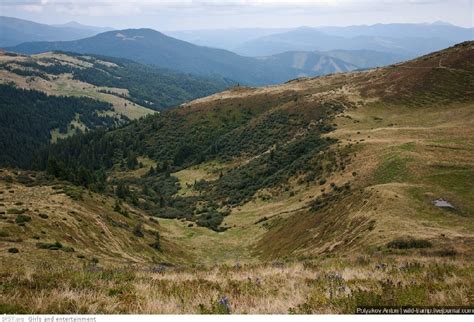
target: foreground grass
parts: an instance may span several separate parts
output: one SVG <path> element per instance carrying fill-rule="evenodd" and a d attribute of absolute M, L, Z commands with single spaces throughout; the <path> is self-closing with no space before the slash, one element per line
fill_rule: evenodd
<path fill-rule="evenodd" d="M 408 255 L 399 254 L 375 255 L 376 256 L 289 263 L 277 262 L 263 264 L 202 267 L 167 267 L 163 266 L 145 267 L 101 267 L 98 263 L 75 267 L 40 262 L 31 267 L 10 265 L 3 265 L 0 281 L 0 313 L 229 313 L 297 313 L 301 314 L 318 313 L 353 313 L 358 305 L 473 305 L 472 290 L 474 279 L 472 275 L 472 260 L 462 257 L 435 257 L 420 253 Z"/>

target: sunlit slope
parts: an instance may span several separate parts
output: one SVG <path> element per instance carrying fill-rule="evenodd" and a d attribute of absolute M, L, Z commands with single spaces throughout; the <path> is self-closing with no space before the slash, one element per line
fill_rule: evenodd
<path fill-rule="evenodd" d="M 58 265 L 121 264 L 127 263 L 132 264 L 180 262 L 187 259 L 179 248 L 165 237 L 166 231 L 158 222 L 128 204 L 118 202 L 113 198 L 92 193 L 64 182 L 59 182 L 38 173 L 22 171 L 10 171 L 2 170 L 0 174 L 0 244 L 2 260 L 18 260 L 27 265 L 52 260 Z"/>
<path fill-rule="evenodd" d="M 137 211 L 158 221 L 164 238 L 173 246 L 163 251 L 163 256 L 173 262 L 184 261 L 210 264 L 254 262 L 279 259 L 311 259 L 352 254 L 407 254 L 427 256 L 469 256 L 473 247 L 473 186 L 471 180 L 474 170 L 473 150 L 474 44 L 468 42 L 403 64 L 366 71 L 297 80 L 282 85 L 260 88 L 236 88 L 187 103 L 179 107 L 106 133 L 91 134 L 81 139 L 69 140 L 51 148 L 44 157 L 61 159 L 66 173 L 73 173 L 82 166 L 93 174 L 98 168 L 105 172 L 108 184 L 102 193 L 127 204 L 132 202 Z M 441 198 L 453 208 L 440 208 L 433 203 Z M 127 192 L 116 195 L 118 186 L 127 186 Z"/>

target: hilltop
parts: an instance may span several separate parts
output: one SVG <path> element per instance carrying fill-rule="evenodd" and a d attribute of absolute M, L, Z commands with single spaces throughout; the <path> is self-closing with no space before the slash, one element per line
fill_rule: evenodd
<path fill-rule="evenodd" d="M 92 36 L 96 34 L 110 30 L 109 28 L 105 28 L 81 25 L 81 24 L 71 22 L 63 25 L 57 25 L 55 26 L 38 23 L 27 20 L 4 16 L 0 16 L 0 28 L 1 32 L 0 37 L 0 47 L 13 46 L 30 41 L 47 41 L 70 40 L 79 39 Z"/>

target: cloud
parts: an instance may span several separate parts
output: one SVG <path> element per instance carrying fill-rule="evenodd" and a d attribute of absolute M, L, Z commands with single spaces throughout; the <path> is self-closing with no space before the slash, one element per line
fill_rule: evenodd
<path fill-rule="evenodd" d="M 3 15 L 9 15 L 32 20 L 41 20 L 46 23 L 56 23 L 61 20 L 79 20 L 91 23 L 118 26 L 149 26 L 159 28 L 201 28 L 270 26 L 275 27 L 303 25 L 332 25 L 365 24 L 395 22 L 428 22 L 443 20 L 467 26 L 472 25 L 472 0 L 452 0 L 448 1 L 436 0 L 218 0 L 73 0 L 0 0 L 0 9 Z"/>

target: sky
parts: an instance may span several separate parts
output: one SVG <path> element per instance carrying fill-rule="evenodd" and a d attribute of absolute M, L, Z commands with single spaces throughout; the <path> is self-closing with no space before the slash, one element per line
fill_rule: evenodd
<path fill-rule="evenodd" d="M 59 24 L 74 21 L 84 24 L 120 29 L 145 27 L 160 30 L 185 30 L 241 28 L 286 28 L 302 26 L 340 26 L 396 22 L 405 23 L 420 23 L 442 21 L 465 27 L 473 27 L 474 15 L 474 0 L 312 0 L 224 0 L 220 1 L 212 0 L 95 0 L 0 0 L 0 15 L 9 16 L 50 24 Z"/>

